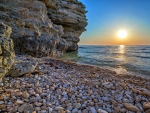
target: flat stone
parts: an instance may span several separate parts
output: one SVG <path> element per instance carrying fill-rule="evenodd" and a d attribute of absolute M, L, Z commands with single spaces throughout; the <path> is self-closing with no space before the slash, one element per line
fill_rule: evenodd
<path fill-rule="evenodd" d="M 84 113 L 88 113 L 88 111 L 89 110 L 85 109 L 81 112 Z"/>
<path fill-rule="evenodd" d="M 24 102 L 21 100 L 17 100 L 18 105 L 19 104 L 23 104 Z"/>
<path fill-rule="evenodd" d="M 124 103 L 125 108 L 131 111 L 138 112 L 136 111 L 140 111 L 139 108 L 138 108 L 132 104 L 130 103 Z"/>
<path fill-rule="evenodd" d="M 25 108 L 24 113 L 31 113 L 35 110 L 34 109 L 32 104 L 28 104 Z"/>
<path fill-rule="evenodd" d="M 101 84 L 106 88 L 110 88 L 114 85 L 113 84 L 109 82 L 106 82 Z"/>
<path fill-rule="evenodd" d="M 56 112 L 57 111 L 64 110 L 64 108 L 60 106 L 56 106 L 58 107 L 55 107 Z"/>
<path fill-rule="evenodd" d="M 21 112 L 23 112 L 25 108 L 27 105 L 28 104 L 25 104 L 21 105 L 19 108 L 18 106 L 18 111 Z"/>
<path fill-rule="evenodd" d="M 78 113 L 78 109 L 76 108 L 75 107 L 72 111 L 72 113 Z"/>
<path fill-rule="evenodd" d="M 98 113 L 108 113 L 108 112 L 104 110 L 99 108 L 98 111 Z"/>
<path fill-rule="evenodd" d="M 143 105 L 144 110 L 145 109 L 149 109 L 150 107 L 150 102 L 144 102 Z"/>
<path fill-rule="evenodd" d="M 4 104 L 4 101 L 0 101 L 0 104 Z"/>
<path fill-rule="evenodd" d="M 90 107 L 91 112 L 93 113 L 97 113 L 97 112 L 94 107 Z"/>

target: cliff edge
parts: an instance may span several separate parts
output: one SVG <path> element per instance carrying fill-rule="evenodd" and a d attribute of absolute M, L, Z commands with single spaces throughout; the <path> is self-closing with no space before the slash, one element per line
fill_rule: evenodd
<path fill-rule="evenodd" d="M 2 0 L 4 1 L 0 1 L 0 21 L 1 21 L 12 28 L 11 40 L 12 39 L 13 39 L 15 52 L 18 54 L 28 54 L 36 57 L 49 56 L 53 57 L 62 55 L 64 51 L 69 50 L 77 50 L 78 48 L 77 44 L 79 41 L 79 37 L 84 30 L 85 32 L 85 28 L 87 24 L 86 16 L 85 15 L 86 11 L 85 10 L 85 6 L 80 2 L 76 0 L 22 0 Z"/>

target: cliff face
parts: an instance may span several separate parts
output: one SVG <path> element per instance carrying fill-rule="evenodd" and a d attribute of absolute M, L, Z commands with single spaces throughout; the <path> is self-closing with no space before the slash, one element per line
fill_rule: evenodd
<path fill-rule="evenodd" d="M 83 31 L 85 31 L 85 28 L 87 24 L 86 15 L 85 17 L 86 10 L 85 12 L 85 7 L 82 3 L 77 1 L 78 0 L 40 0 L 43 1 L 45 3 L 48 9 L 48 15 L 52 22 L 58 25 L 62 25 L 64 29 L 64 33 L 62 37 L 64 39 L 68 42 L 68 50 L 77 50 L 78 48 L 77 44 L 80 40 L 79 38 Z"/>
<path fill-rule="evenodd" d="M 63 52 L 67 50 L 76 50 L 77 48 L 77 42 L 79 42 L 79 37 L 83 31 L 84 31 L 87 24 L 85 17 L 84 5 L 81 3 L 75 0 L 39 0 L 41 1 L 35 0 L 4 0 L 0 1 L 0 21 L 1 21 L 10 26 L 11 26 L 12 30 L 11 38 L 13 39 L 14 43 L 14 48 L 16 53 L 21 54 L 27 53 L 33 56 L 39 57 L 44 56 L 57 56 L 62 55 Z"/>
<path fill-rule="evenodd" d="M 10 35 L 12 31 L 11 27 L 8 26 L 1 22 L 0 23 L 0 83 L 2 79 L 2 78 L 9 70 L 13 64 L 14 60 L 14 56 L 15 56 L 14 52 L 14 48 L 12 47 L 14 47 L 12 39 L 10 39 Z"/>

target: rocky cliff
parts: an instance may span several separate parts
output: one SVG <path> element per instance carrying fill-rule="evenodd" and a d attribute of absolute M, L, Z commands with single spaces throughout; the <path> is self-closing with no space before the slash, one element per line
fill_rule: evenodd
<path fill-rule="evenodd" d="M 13 64 L 14 62 L 14 57 L 15 55 L 14 50 L 13 46 L 14 47 L 12 39 L 10 39 L 10 35 L 12 31 L 11 27 L 8 26 L 1 22 L 0 23 L 0 83 L 2 79 L 2 78 L 9 70 Z"/>
<path fill-rule="evenodd" d="M 67 50 L 77 50 L 77 44 L 79 41 L 79 37 L 84 30 L 85 32 L 85 27 L 87 24 L 85 14 L 85 7 L 82 3 L 77 1 L 78 0 L 0 0 L 0 21 L 1 21 L 10 26 L 11 26 L 12 30 L 11 38 L 13 39 L 15 52 L 18 54 L 24 54 L 26 53 L 36 57 L 49 56 L 58 56 L 62 55 L 63 52 Z"/>

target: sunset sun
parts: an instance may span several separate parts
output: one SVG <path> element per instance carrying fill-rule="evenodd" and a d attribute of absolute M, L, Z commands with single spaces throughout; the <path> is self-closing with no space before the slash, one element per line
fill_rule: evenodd
<path fill-rule="evenodd" d="M 127 31 L 123 30 L 120 30 L 118 33 L 118 37 L 122 39 L 126 38 L 127 34 Z"/>

